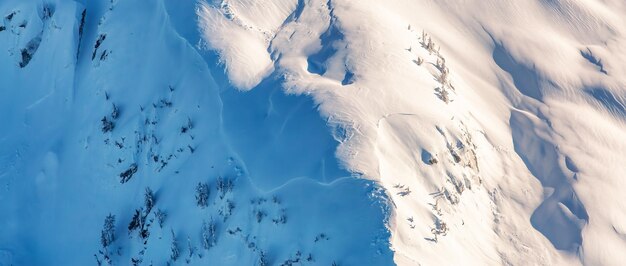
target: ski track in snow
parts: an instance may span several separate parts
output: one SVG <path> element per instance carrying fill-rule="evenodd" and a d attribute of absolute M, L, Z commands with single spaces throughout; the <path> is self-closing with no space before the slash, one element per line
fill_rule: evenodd
<path fill-rule="evenodd" d="M 626 89 L 624 5 L 621 1 L 425 1 L 270 0 L 172 1 L 1 1 L 0 7 L 0 109 L 5 127 L 0 130 L 0 213 L 0 265 L 86 265 L 110 256 L 114 264 L 129 264 L 133 258 L 146 265 L 153 263 L 235 265 L 297 263 L 317 265 L 553 265 L 620 265 L 625 259 L 626 206 L 621 199 L 626 183 L 622 177 L 626 171 Z M 152 223 L 147 243 L 125 230 L 136 208 L 141 207 L 146 186 L 155 191 L 156 207 L 168 212 L 163 229 Z M 99 254 L 102 223 L 108 213 L 116 214 L 116 241 Z M 203 222 L 217 221 L 217 245 L 203 249 Z M 198 182 L 210 185 L 209 206 L 197 208 L 194 194 Z M 233 181 L 234 189 L 223 193 L 216 190 L 219 180 Z M 180 257 L 172 260 L 172 242 L 177 243 Z"/>

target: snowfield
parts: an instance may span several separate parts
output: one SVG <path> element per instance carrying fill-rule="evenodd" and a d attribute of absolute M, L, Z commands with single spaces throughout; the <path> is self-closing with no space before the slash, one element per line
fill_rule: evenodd
<path fill-rule="evenodd" d="M 0 247 L 0 265 L 598 265 L 622 265 L 626 258 L 626 100 L 626 4 L 619 0 L 461 1 L 240 0 L 156 1 L 122 0 L 91 1 L 83 0 L 5 0 L 0 2 Z"/>

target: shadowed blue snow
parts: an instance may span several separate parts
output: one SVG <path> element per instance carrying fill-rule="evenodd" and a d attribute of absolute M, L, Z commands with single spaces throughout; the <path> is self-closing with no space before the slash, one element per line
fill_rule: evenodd
<path fill-rule="evenodd" d="M 588 47 L 586 51 L 582 50 L 580 52 L 582 57 L 584 58 L 591 63 L 598 67 L 598 70 L 603 73 L 608 75 L 608 72 L 604 69 L 604 65 L 601 60 L 595 57 L 589 48 Z"/>
<path fill-rule="evenodd" d="M 588 214 L 564 172 L 559 167 L 560 154 L 557 147 L 540 137 L 535 131 L 536 125 L 522 113 L 514 111 L 509 119 L 515 152 L 518 154 L 532 174 L 539 180 L 548 194 L 544 200 L 535 210 L 531 216 L 530 221 L 534 228 L 543 234 L 553 245 L 557 249 L 577 253 L 582 244 L 582 230 L 589 220 Z M 492 39 L 495 45 L 492 56 L 496 64 L 510 75 L 515 85 L 514 89 L 524 95 L 539 101 L 543 101 L 542 81 L 538 73 L 529 67 L 516 61 L 502 44 Z"/>
<path fill-rule="evenodd" d="M 586 90 L 587 93 L 595 99 L 600 102 L 603 107 L 617 117 L 621 117 L 626 119 L 626 99 L 621 99 L 609 91 L 601 88 L 591 88 Z"/>
<path fill-rule="evenodd" d="M 329 67 L 327 64 L 330 58 L 334 56 L 338 50 L 336 46 L 341 44 L 338 42 L 344 39 L 344 35 L 338 28 L 336 24 L 336 19 L 334 16 L 332 8 L 330 14 L 332 18 L 330 24 L 328 28 L 320 37 L 322 49 L 318 52 L 310 56 L 307 60 L 308 65 L 307 68 L 308 71 L 315 74 L 324 75 Z"/>
<path fill-rule="evenodd" d="M 539 101 L 543 100 L 543 94 L 541 90 L 539 77 L 535 71 L 527 66 L 516 61 L 501 43 L 499 43 L 494 40 L 493 58 L 496 64 L 502 69 L 510 74 L 515 86 L 517 90 L 524 95 L 535 99 Z"/>
<path fill-rule="evenodd" d="M 115 265 L 130 265 L 132 258 L 142 258 L 143 264 L 165 265 L 170 259 L 172 241 L 177 243 L 181 255 L 173 265 L 204 265 L 255 265 L 263 251 L 270 266 L 298 257 L 314 265 L 389 265 L 393 263 L 386 224 L 390 209 L 383 193 L 373 182 L 353 177 L 339 166 L 334 154 L 337 144 L 309 97 L 289 96 L 281 92 L 280 80 L 269 79 L 247 94 L 228 87 L 215 57 L 206 51 L 193 49 L 198 39 L 192 2 L 148 3 L 141 1 L 106 1 L 87 1 L 87 18 L 80 54 L 76 60 L 81 6 L 72 2 L 53 0 L 57 30 L 53 36 L 45 26 L 42 41 L 27 67 L 19 68 L 19 59 L 0 52 L 0 110 L 4 126 L 0 131 L 0 229 L 0 265 L 92 265 L 100 255 L 100 235 L 105 215 L 116 215 L 116 239 L 108 249 Z M 143 192 L 147 186 L 155 192 L 155 208 L 168 212 L 162 229 L 153 222 L 146 242 L 127 230 L 134 211 L 143 205 Z M 29 25 L 37 25 L 39 4 L 17 1 L 20 5 L 0 4 L 0 17 L 17 7 Z M 202 222 L 211 220 L 217 223 L 217 245 L 209 249 L 202 248 Z M 209 205 L 204 208 L 196 207 L 195 188 L 200 181 L 210 186 Z M 218 177 L 230 179 L 235 187 L 222 195 L 216 190 Z M 18 38 L 11 31 L 0 32 L 0 46 L 15 45 Z M 120 184 L 120 174 L 137 164 L 137 172 L 124 184 Z M 113 131 L 102 132 L 103 116 L 116 121 Z M 98 57 L 91 59 L 96 40 L 101 33 L 108 35 L 97 51 Z M 119 117 L 112 118 L 113 104 L 120 109 Z M 188 255 L 188 242 L 196 249 L 192 255 Z M 147 219 L 155 219 L 153 211 Z"/>
<path fill-rule="evenodd" d="M 582 228 L 590 221 L 586 210 L 564 173 L 559 167 L 559 154 L 555 146 L 539 137 L 533 130 L 535 126 L 531 121 L 521 113 L 513 112 L 510 121 L 515 151 L 519 155 L 533 175 L 539 180 L 548 194 L 544 200 L 533 213 L 530 220 L 533 227 L 543 234 L 557 249 L 577 252 L 582 243 Z"/>
<path fill-rule="evenodd" d="M 340 177 L 350 176 L 350 173 L 340 169 L 334 154 L 338 143 L 331 136 L 328 128 L 315 108 L 312 100 L 304 96 L 284 95 L 279 80 L 268 78 L 255 88 L 248 92 L 240 92 L 233 90 L 226 90 L 221 94 L 224 105 L 224 130 L 229 137 L 230 143 L 239 153 L 240 158 L 245 161 L 248 172 L 256 185 L 263 189 L 270 189 L 286 182 L 295 177 L 308 177 L 323 183 L 330 182 Z"/>

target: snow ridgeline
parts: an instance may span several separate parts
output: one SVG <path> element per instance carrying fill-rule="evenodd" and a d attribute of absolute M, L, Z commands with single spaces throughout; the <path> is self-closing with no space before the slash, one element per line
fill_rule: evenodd
<path fill-rule="evenodd" d="M 278 74 L 284 79 L 289 93 L 312 95 L 340 144 L 337 154 L 348 169 L 366 178 L 376 180 L 385 188 L 393 203 L 393 216 L 390 221 L 395 262 L 402 265 L 476 264 L 535 265 L 585 264 L 619 265 L 624 259 L 626 210 L 619 195 L 626 185 L 620 176 L 626 172 L 624 150 L 626 89 L 623 46 L 626 42 L 622 17 L 626 11 L 621 1 L 518 1 L 514 3 L 494 1 L 453 2 L 407 1 L 225 1 L 217 3 L 202 3 L 198 11 L 200 27 L 208 48 L 218 51 L 231 83 L 246 91 L 267 77 Z"/>
<path fill-rule="evenodd" d="M 219 75 L 223 70 L 210 53 L 202 54 L 194 46 L 199 40 L 195 16 L 195 3 L 183 4 L 173 1 L 81 1 L 2 1 L 0 5 L 4 30 L 0 32 L 0 111 L 7 117 L 0 133 L 0 211 L 0 265 L 204 265 L 208 263 L 223 265 L 329 265 L 392 264 L 393 256 L 388 244 L 389 232 L 384 223 L 389 212 L 384 192 L 374 182 L 356 178 L 340 168 L 334 155 L 337 144 L 309 98 L 285 95 L 279 82 L 265 82 L 246 94 L 235 91 Z"/>

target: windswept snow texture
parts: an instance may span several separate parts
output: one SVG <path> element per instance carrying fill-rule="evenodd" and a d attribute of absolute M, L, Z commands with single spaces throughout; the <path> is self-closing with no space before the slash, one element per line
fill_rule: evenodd
<path fill-rule="evenodd" d="M 626 205 L 622 204 L 621 193 L 626 187 L 622 177 L 626 172 L 624 107 L 626 92 L 624 47 L 626 43 L 624 21 L 626 7 L 622 1 L 391 1 L 301 0 L 292 14 L 277 13 L 272 6 L 257 5 L 246 12 L 232 11 L 246 4 L 240 1 L 200 2 L 199 23 L 205 45 L 216 53 L 227 69 L 236 69 L 250 60 L 238 51 L 243 43 L 249 44 L 248 52 L 259 47 L 257 28 L 244 26 L 251 13 L 283 15 L 282 25 L 266 27 L 269 40 L 264 47 L 273 63 L 271 72 L 282 77 L 289 93 L 311 95 L 340 143 L 337 154 L 348 170 L 381 183 L 394 204 L 389 224 L 395 263 L 403 265 L 560 265 L 564 264 L 619 265 L 625 260 Z M 230 83 L 246 85 L 250 78 L 229 74 Z M 240 39 L 227 40 L 230 32 L 242 32 Z M 263 73 L 268 67 L 262 66 L 246 73 Z M 254 62 L 265 60 L 267 54 L 259 53 Z M 214 21 L 232 21 L 216 27 Z M 293 3 L 281 2 L 286 7 Z"/>
<path fill-rule="evenodd" d="M 319 265 L 622 265 L 626 258 L 626 88 L 626 5 L 622 0 L 414 1 L 334 0 L 99 0 L 5 0 L 0 5 L 0 265 Z"/>

